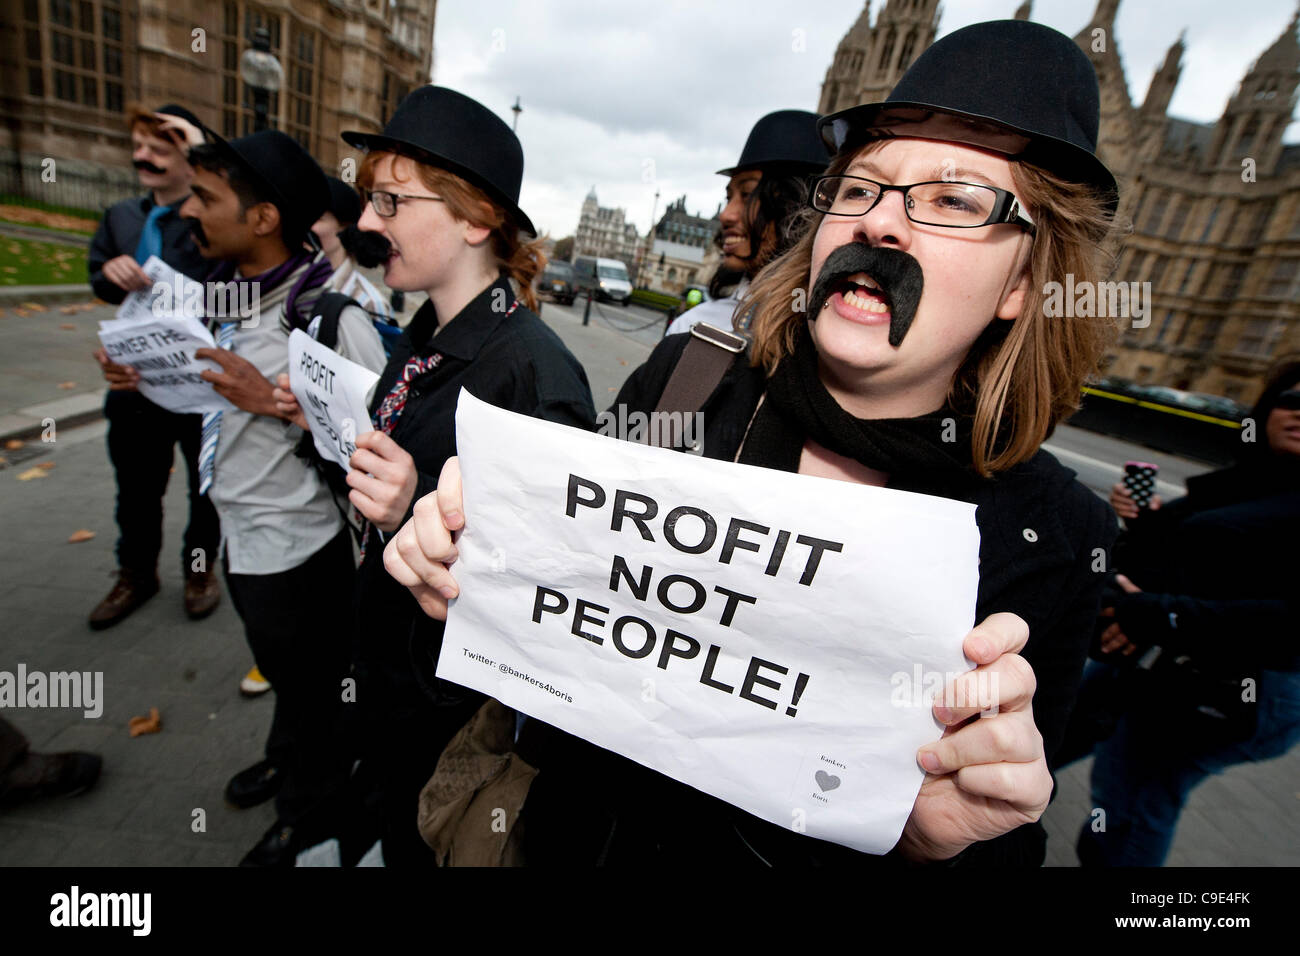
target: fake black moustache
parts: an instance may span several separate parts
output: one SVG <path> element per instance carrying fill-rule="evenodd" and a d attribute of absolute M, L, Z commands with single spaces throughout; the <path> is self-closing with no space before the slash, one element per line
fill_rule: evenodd
<path fill-rule="evenodd" d="M 345 250 L 363 267 L 372 268 L 383 264 L 389 257 L 392 251 L 391 244 L 382 234 L 361 230 L 355 225 L 349 225 L 339 232 L 339 239 Z"/>
<path fill-rule="evenodd" d="M 165 170 L 146 160 L 135 160 L 132 165 L 138 170 L 143 170 L 160 175 L 165 174 Z"/>
<path fill-rule="evenodd" d="M 815 320 L 831 295 L 851 276 L 858 273 L 866 273 L 878 284 L 890 311 L 890 325 L 888 339 L 891 346 L 898 348 L 911 325 L 923 291 L 923 273 L 918 261 L 906 253 L 886 247 L 875 247 L 855 242 L 840 247 L 830 254 L 822 265 L 810 296 L 808 317 Z"/>

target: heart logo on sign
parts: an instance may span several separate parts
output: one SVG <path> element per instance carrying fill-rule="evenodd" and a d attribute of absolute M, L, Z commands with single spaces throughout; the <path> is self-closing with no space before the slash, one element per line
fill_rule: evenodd
<path fill-rule="evenodd" d="M 839 777 L 825 772 L 825 771 L 818 770 L 815 774 L 815 779 L 818 785 L 823 792 L 835 789 L 840 785 L 841 781 Z"/>

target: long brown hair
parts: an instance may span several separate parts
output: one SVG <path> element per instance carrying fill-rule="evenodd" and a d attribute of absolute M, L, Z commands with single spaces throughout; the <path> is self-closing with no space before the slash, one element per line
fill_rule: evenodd
<path fill-rule="evenodd" d="M 1069 182 L 1038 168 L 1011 159 L 1011 171 L 1017 194 L 1028 205 L 1036 226 L 1027 266 L 1030 285 L 1020 314 L 1013 322 L 993 321 L 972 346 L 950 385 L 948 399 L 954 409 L 973 417 L 972 458 L 977 472 L 986 477 L 1029 459 L 1062 419 L 1078 407 L 1083 385 L 1119 332 L 1116 318 L 1049 318 L 1043 311 L 1049 281 L 1063 282 L 1072 273 L 1075 286 L 1104 279 L 1113 264 L 1105 246 L 1114 222 L 1103 198 L 1087 187 Z M 808 317 L 794 305 L 806 300 L 813 244 L 823 216 L 809 209 L 807 231 L 793 248 L 763 269 L 749 287 L 737 315 L 744 315 L 753 307 L 751 362 L 772 374 L 780 360 L 793 352 L 798 332 Z M 858 154 L 845 150 L 830 164 L 827 175 L 840 174 Z"/>
<path fill-rule="evenodd" d="M 490 243 L 500 271 L 516 282 L 518 297 L 528 309 L 536 311 L 539 305 L 532 284 L 547 262 L 541 240 L 523 241 L 519 229 L 502 208 L 477 187 L 449 171 L 415 160 L 411 160 L 422 183 L 443 198 L 454 218 L 491 230 Z M 358 171 L 357 181 L 364 189 L 373 183 L 375 167 L 384 156 L 396 158 L 399 154 L 382 151 L 373 151 L 366 154 Z M 400 182 L 404 181 L 394 171 L 393 176 Z"/>

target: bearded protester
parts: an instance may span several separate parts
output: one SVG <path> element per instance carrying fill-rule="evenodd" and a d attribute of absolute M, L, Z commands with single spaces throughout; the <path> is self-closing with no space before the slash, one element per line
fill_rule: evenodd
<path fill-rule="evenodd" d="M 102 347 L 94 355 L 109 386 L 103 411 L 108 424 L 107 443 L 117 485 L 117 583 L 88 616 L 91 629 L 105 629 L 123 620 L 161 588 L 156 566 L 162 543 L 163 500 L 178 443 L 185 461 L 189 490 L 189 518 L 181 548 L 185 611 L 192 620 L 208 616 L 219 603 L 220 589 L 209 563 L 215 559 L 219 537 L 218 517 L 208 497 L 200 492 L 197 468 L 201 415 L 169 412 L 137 392 L 138 374 L 133 368 L 112 362 Z M 131 291 L 150 289 L 153 283 L 140 267 L 153 255 L 182 274 L 197 279 L 208 269 L 177 210 L 189 195 L 192 171 L 185 158 L 183 137 L 165 127 L 166 118 L 182 118 L 197 126 L 197 117 L 183 107 L 169 104 L 152 113 L 135 104 L 128 109 L 133 163 L 146 196 L 121 201 L 107 210 L 93 238 L 88 258 L 91 288 L 104 301 L 119 305 Z"/>
<path fill-rule="evenodd" d="M 201 376 L 237 408 L 205 415 L 199 470 L 221 519 L 225 579 L 258 668 L 273 685 L 277 701 L 264 759 L 232 777 L 225 792 L 228 803 L 243 809 L 276 797 L 277 820 L 242 862 L 247 866 L 292 866 L 297 852 L 322 837 L 315 821 L 330 818 L 326 808 L 345 783 L 350 760 L 337 735 L 342 681 L 348 671 L 348 611 L 355 570 L 350 533 L 322 474 L 294 451 L 303 433 L 277 413 L 273 381 L 288 369 L 290 331 L 309 327 L 313 307 L 332 271 L 321 251 L 309 248 L 310 228 L 330 202 L 325 176 L 313 159 L 290 137 L 272 129 L 228 142 L 213 135 L 188 153 L 194 171 L 193 194 L 181 209 L 204 256 L 218 264 L 210 279 L 253 294 L 230 295 L 227 301 L 254 302 L 251 314 L 209 316 L 218 347 L 195 352 L 221 366 Z M 374 371 L 383 366 L 383 348 L 367 313 L 352 305 L 340 313 L 335 352 Z"/>
<path fill-rule="evenodd" d="M 1300 363 L 1290 362 L 1273 372 L 1247 419 L 1260 427 L 1264 441 L 1244 442 L 1236 465 L 1188 479 L 1186 496 L 1164 505 L 1157 494 L 1148 509 L 1139 509 L 1122 483 L 1113 487 L 1110 501 L 1127 526 L 1115 548 L 1116 587 L 1107 597 L 1094 661 L 1090 663 L 1060 765 L 1094 751 L 1090 805 L 1106 812 L 1104 828 L 1091 818 L 1081 826 L 1077 849 L 1083 865 L 1161 866 L 1167 858 L 1182 809 L 1192 790 L 1206 778 L 1236 764 L 1263 761 L 1283 755 L 1300 740 L 1300 647 L 1296 642 L 1295 563 L 1277 560 L 1300 536 Z M 1171 740 L 1170 725 L 1180 728 Z"/>
<path fill-rule="evenodd" d="M 741 305 L 753 309 L 749 354 L 736 356 L 703 405 L 705 457 L 973 502 L 980 534 L 977 626 L 964 638 L 963 653 L 978 666 L 950 683 L 932 711 L 945 734 L 916 753 L 926 775 L 899 841 L 885 861 L 1041 865 L 1046 834 L 1038 821 L 1053 791 L 1048 761 L 1061 739 L 1081 674 L 1103 581 L 1090 567 L 1116 535 L 1114 513 L 1039 446 L 1074 406 L 1115 331 L 1113 320 L 1049 319 L 1042 310 L 1046 284 L 1072 272 L 1077 283 L 1103 279 L 1106 239 L 1117 199 L 1115 180 L 1095 155 L 1100 103 L 1094 69 L 1072 39 L 1024 20 L 975 24 L 944 37 L 919 57 L 885 102 L 855 107 L 821 119 L 819 129 L 835 157 L 811 190 L 812 224 L 800 241 L 757 276 Z M 515 750 L 539 772 L 522 810 L 525 850 L 530 863 L 732 863 L 800 865 L 881 860 L 765 822 L 656 772 L 534 720 L 527 720 Z M 385 551 L 389 570 L 440 620 L 459 590 L 448 565 L 457 557 L 452 533 L 465 526 L 457 463 L 448 463 L 435 496 L 419 506 Z M 653 410 L 699 330 L 666 338 L 625 384 L 617 402 L 637 411 Z M 994 686 L 993 716 L 976 719 L 977 707 L 950 706 L 982 676 Z M 789 633 L 819 625 L 815 606 Z M 955 423 L 956 441 L 943 441 L 944 422 Z"/>
<path fill-rule="evenodd" d="M 751 280 L 762 267 L 785 252 L 799 238 L 804 222 L 808 180 L 826 167 L 827 151 L 817 132 L 817 114 L 799 110 L 782 110 L 765 115 L 753 127 L 735 166 L 717 172 L 729 178 L 726 190 L 727 201 L 720 214 L 721 230 L 715 240 L 724 258 L 709 284 L 710 300 L 691 307 L 669 325 L 666 334 L 685 332 L 700 321 L 725 329 L 732 327 L 732 317 Z"/>
<path fill-rule="evenodd" d="M 367 153 L 357 176 L 370 201 L 358 224 L 364 236 L 381 237 L 391 248 L 384 262 L 384 283 L 394 290 L 427 292 L 429 298 L 410 322 L 379 379 L 370 407 L 375 430 L 358 435 L 349 479 L 351 502 L 368 521 L 356 598 L 358 640 L 355 651 L 362 752 L 356 780 L 366 815 L 375 821 L 386 866 L 430 866 L 435 859 L 416 828 L 417 800 L 448 740 L 483 702 L 483 695 L 434 677 L 444 625 L 423 615 L 413 597 L 384 572 L 384 543 L 410 516 L 415 500 L 435 490 L 438 472 L 456 451 L 455 406 L 460 388 L 500 408 L 589 430 L 595 422 L 590 389 L 580 363 L 537 315 L 533 282 L 545 263 L 532 222 L 518 205 L 524 157 L 519 140 L 504 122 L 483 105 L 451 89 L 425 85 L 405 98 L 381 133 L 344 132 L 344 140 Z M 286 415 L 302 414 L 283 384 L 277 394 Z"/>

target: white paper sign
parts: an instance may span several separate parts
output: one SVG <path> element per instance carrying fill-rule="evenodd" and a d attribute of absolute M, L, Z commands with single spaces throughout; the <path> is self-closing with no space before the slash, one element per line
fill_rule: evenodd
<path fill-rule="evenodd" d="M 929 709 L 944 680 L 970 669 L 960 645 L 975 621 L 979 539 L 973 504 L 711 460 L 602 437 L 496 409 L 461 391 L 456 419 L 466 518 L 454 571 L 462 591 L 450 611 L 437 673 L 720 798 L 776 824 L 871 853 L 886 853 L 898 840 L 924 777 L 914 753 L 943 732 Z"/>
<path fill-rule="evenodd" d="M 378 380 L 378 374 L 345 358 L 299 329 L 294 329 L 289 336 L 289 364 L 290 386 L 309 423 L 315 446 L 322 456 L 350 471 L 349 460 L 356 449 L 355 441 L 358 434 L 373 430 L 368 413 L 367 396 Z"/>
<path fill-rule="evenodd" d="M 140 374 L 139 393 L 169 411 L 181 413 L 197 413 L 228 410 L 235 407 L 213 390 L 212 384 L 199 377 L 203 370 L 221 371 L 220 366 L 210 360 L 195 358 L 196 349 L 215 347 L 213 337 L 197 319 L 187 316 L 150 317 L 131 321 L 114 320 L 101 322 L 98 334 L 110 360 L 118 364 L 134 367 Z"/>
<path fill-rule="evenodd" d="M 163 317 L 188 314 L 195 318 L 203 317 L 203 283 L 182 274 L 156 256 L 150 256 L 140 268 L 154 283 L 151 288 L 129 292 L 116 312 L 115 317 L 117 321 L 138 322 Z"/>

